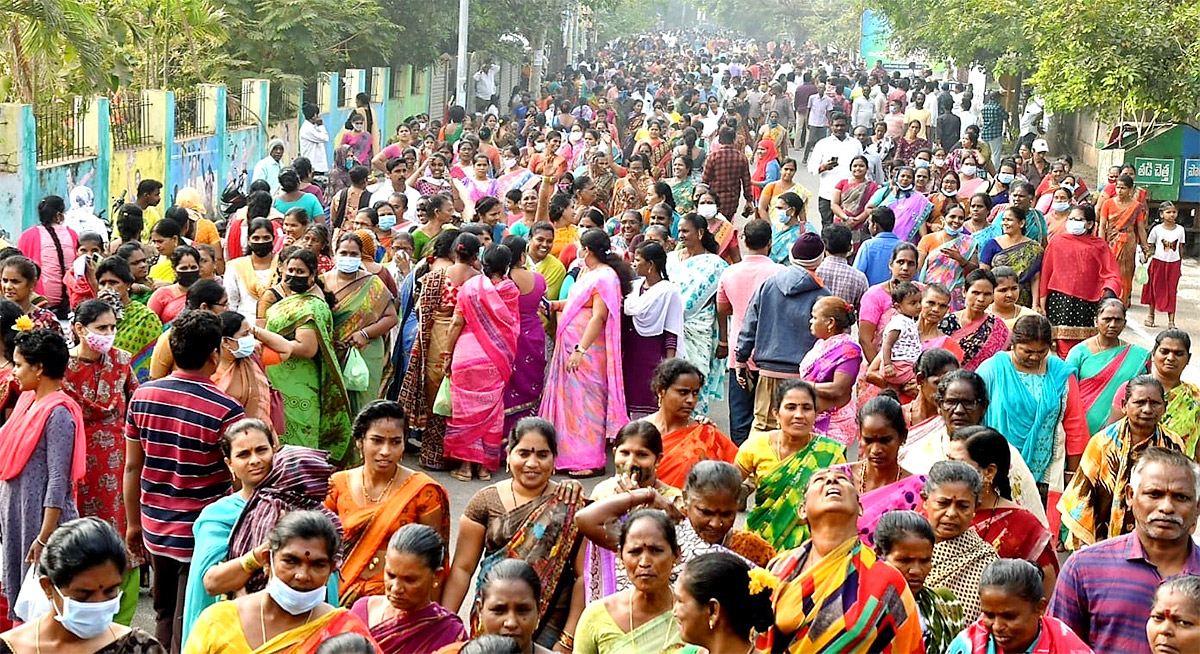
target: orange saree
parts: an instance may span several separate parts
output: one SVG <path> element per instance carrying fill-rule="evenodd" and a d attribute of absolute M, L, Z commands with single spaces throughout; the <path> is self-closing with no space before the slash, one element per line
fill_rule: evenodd
<path fill-rule="evenodd" d="M 689 471 L 694 464 L 702 460 L 714 459 L 733 463 L 738 451 L 737 446 L 717 428 L 711 424 L 699 424 L 672 432 L 663 436 L 663 455 L 657 467 L 657 478 L 667 484 L 679 488 L 683 488 Z"/>

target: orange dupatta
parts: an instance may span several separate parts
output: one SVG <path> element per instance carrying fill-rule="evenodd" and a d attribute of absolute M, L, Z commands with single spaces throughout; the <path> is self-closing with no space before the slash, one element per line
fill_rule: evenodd
<path fill-rule="evenodd" d="M 694 464 L 702 460 L 714 459 L 733 463 L 739 448 L 724 434 L 712 424 L 698 424 L 693 426 L 671 432 L 663 437 L 663 455 L 658 464 L 656 476 L 660 481 L 677 488 L 683 488 L 689 471 Z"/>
<path fill-rule="evenodd" d="M 54 409 L 63 405 L 70 413 L 75 425 L 74 446 L 71 462 L 71 480 L 77 482 L 83 478 L 86 470 L 86 443 L 83 427 L 84 422 L 81 408 L 75 400 L 61 390 L 48 394 L 40 403 L 36 402 L 36 392 L 31 390 L 21 394 L 10 417 L 0 430 L 0 441 L 8 451 L 0 468 L 0 480 L 12 480 L 21 474 L 44 435 L 46 424 Z"/>
<path fill-rule="evenodd" d="M 354 469 L 335 474 L 331 480 L 331 500 L 336 495 L 340 502 L 328 507 L 337 513 L 344 526 L 346 557 L 340 569 L 341 579 L 339 603 L 347 607 L 360 597 L 384 594 L 382 566 L 378 566 L 378 573 L 367 579 L 360 578 L 381 549 L 385 547 L 392 534 L 403 525 L 403 513 L 428 488 L 441 503 L 443 518 L 439 533 L 449 535 L 449 502 L 445 489 L 429 476 L 421 472 L 415 472 L 382 503 L 364 506 L 358 505 L 347 485 L 347 475 L 352 473 Z M 357 507 L 349 510 L 346 504 L 353 504 Z"/>

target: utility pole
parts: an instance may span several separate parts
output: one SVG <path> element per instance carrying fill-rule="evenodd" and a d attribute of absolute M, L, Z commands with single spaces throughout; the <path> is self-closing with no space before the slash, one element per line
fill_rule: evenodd
<path fill-rule="evenodd" d="M 466 93 L 468 70 L 467 43 L 468 33 L 469 0 L 459 0 L 459 18 L 458 31 L 456 85 L 455 95 L 457 104 L 470 111 L 470 105 Z"/>

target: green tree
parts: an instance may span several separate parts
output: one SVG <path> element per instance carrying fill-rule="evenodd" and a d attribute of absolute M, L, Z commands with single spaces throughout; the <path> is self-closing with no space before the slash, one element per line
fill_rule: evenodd
<path fill-rule="evenodd" d="M 889 26 L 895 47 L 902 52 L 923 52 L 933 59 L 950 60 L 962 66 L 978 65 L 994 73 L 1009 72 L 1018 73 L 1029 69 L 1032 49 L 1024 28 L 1026 19 L 1036 19 L 1043 27 L 1047 22 L 1043 2 L 1029 3 L 1019 0 L 874 0 L 871 5 L 884 19 Z"/>
<path fill-rule="evenodd" d="M 1038 4 L 1038 16 L 1026 20 L 1025 29 L 1037 53 L 1032 82 L 1050 110 L 1064 112 L 1093 107 L 1104 118 L 1130 120 L 1147 125 L 1157 120 L 1190 121 L 1200 118 L 1200 46 L 1195 38 L 1200 29 L 1200 4 L 1151 0 L 1046 0 Z"/>
<path fill-rule="evenodd" d="M 104 53 L 108 22 L 97 7 L 86 0 L 0 0 L 0 38 L 3 42 L 0 58 L 5 65 L 0 73 L 0 97 L 10 97 L 24 103 L 47 101 L 79 87 L 81 81 L 96 87 L 104 87 L 107 82 L 107 60 Z"/>

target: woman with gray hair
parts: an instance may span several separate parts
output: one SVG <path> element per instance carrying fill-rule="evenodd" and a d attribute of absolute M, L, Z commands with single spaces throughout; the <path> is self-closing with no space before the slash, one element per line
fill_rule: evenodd
<path fill-rule="evenodd" d="M 1032 563 L 1019 559 L 998 559 L 986 567 L 979 582 L 979 597 L 983 614 L 951 643 L 949 651 L 955 654 L 987 654 L 991 652 L 1051 652 L 1065 654 L 1090 654 L 1093 650 L 1066 624 L 1056 618 L 1045 615 L 1048 601 L 1043 589 L 1041 571 Z M 1195 651 L 1185 649 L 1175 651 Z"/>
<path fill-rule="evenodd" d="M 1152 651 L 1200 652 L 1200 576 L 1190 575 L 1180 575 L 1163 582 L 1157 589 L 1154 602 L 1146 628 L 1148 640 Z"/>
<path fill-rule="evenodd" d="M 928 516 L 936 537 L 931 570 L 925 584 L 932 588 L 948 588 L 962 602 L 965 618 L 972 620 L 980 616 L 979 581 L 985 568 L 998 558 L 994 549 L 979 537 L 971 527 L 979 503 L 982 490 L 982 478 L 973 466 L 959 461 L 941 461 L 931 467 L 923 490 L 924 512 Z"/>

